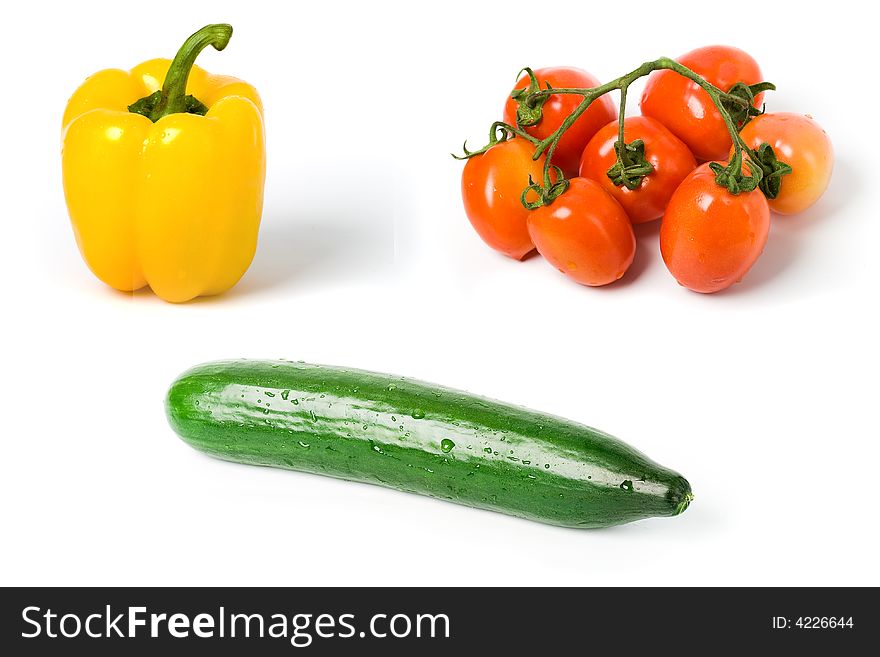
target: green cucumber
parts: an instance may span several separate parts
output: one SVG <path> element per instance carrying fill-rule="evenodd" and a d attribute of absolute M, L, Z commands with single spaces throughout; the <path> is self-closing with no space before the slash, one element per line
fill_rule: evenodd
<path fill-rule="evenodd" d="M 166 410 L 171 426 L 190 446 L 221 459 L 250 464 L 278 467 L 385 486 L 560 526 L 587 528 L 605 527 L 655 516 L 674 516 L 684 511 L 693 497 L 688 481 L 676 472 L 660 466 L 626 444 L 598 430 L 560 418 L 462 392 L 401 377 L 358 370 L 285 361 L 238 361 L 203 363 L 176 379 L 166 397 Z"/>

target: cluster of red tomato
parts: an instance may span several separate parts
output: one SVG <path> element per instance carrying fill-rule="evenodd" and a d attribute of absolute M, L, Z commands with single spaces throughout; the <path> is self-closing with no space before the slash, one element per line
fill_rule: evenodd
<path fill-rule="evenodd" d="M 606 94 L 596 99 L 559 139 L 551 161 L 569 180 L 568 190 L 548 204 L 529 211 L 520 200 L 530 178 L 535 181 L 543 179 L 544 155 L 534 160 L 535 144 L 519 136 L 505 140 L 470 158 L 463 171 L 462 188 L 465 211 L 477 232 L 490 247 L 519 260 L 535 249 L 564 274 L 583 285 L 603 286 L 622 277 L 634 259 L 636 241 L 632 225 L 661 219 L 660 248 L 664 262 L 680 284 L 696 292 L 717 292 L 740 280 L 763 251 L 769 231 L 771 210 L 781 214 L 799 213 L 817 201 L 828 185 L 833 163 L 832 146 L 826 134 L 810 116 L 788 113 L 765 113 L 751 119 L 739 133 L 745 145 L 754 150 L 766 142 L 793 170 L 782 178 L 777 196 L 769 201 L 759 188 L 734 194 L 718 184 L 709 162 L 729 160 L 733 144 L 723 116 L 708 94 L 694 82 L 669 69 L 651 73 L 641 99 L 641 115 L 625 118 L 625 141 L 643 140 L 646 159 L 654 169 L 633 189 L 613 183 L 608 173 L 617 160 L 618 121 L 614 104 Z M 759 66 L 747 53 L 733 47 L 715 46 L 696 49 L 676 60 L 719 89 L 727 91 L 737 83 L 752 85 L 762 82 Z M 552 135 L 584 98 L 580 96 L 561 93 L 548 96 L 539 123 L 521 129 L 540 141 Z M 533 71 L 539 85 L 553 89 L 597 87 L 598 79 L 576 68 L 548 68 Z M 504 112 L 504 122 L 516 127 L 517 100 L 509 97 Z M 531 79 L 524 74 L 515 88 L 526 89 Z M 754 97 L 754 107 L 761 107 L 763 93 Z"/>

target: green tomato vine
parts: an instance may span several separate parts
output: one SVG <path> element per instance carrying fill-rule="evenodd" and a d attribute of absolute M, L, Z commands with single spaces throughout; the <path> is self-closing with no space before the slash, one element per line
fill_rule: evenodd
<path fill-rule="evenodd" d="M 620 91 L 618 139 L 615 144 L 617 160 L 607 173 L 614 184 L 636 190 L 645 176 L 650 176 L 654 168 L 645 156 L 645 144 L 639 139 L 627 144 L 625 137 L 625 115 L 627 92 L 633 82 L 658 70 L 670 70 L 692 81 L 706 92 L 718 110 L 732 139 L 734 152 L 726 166 L 716 162 L 709 163 L 717 184 L 734 195 L 759 189 L 770 199 L 775 198 L 779 191 L 781 177 L 791 172 L 791 167 L 778 159 L 771 146 L 765 143 L 755 150 L 748 147 L 738 132 L 753 118 L 764 111 L 753 106 L 756 94 L 776 89 L 772 83 L 766 82 L 750 85 L 739 82 L 726 91 L 718 88 L 690 69 L 666 56 L 643 64 L 625 75 L 593 88 L 560 88 L 542 87 L 530 67 L 522 69 L 531 80 L 526 88 L 513 90 L 511 96 L 517 103 L 517 126 L 500 121 L 492 124 L 488 143 L 477 151 L 469 151 L 465 142 L 462 155 L 452 155 L 460 160 L 480 155 L 497 144 L 517 136 L 528 141 L 535 147 L 533 159 L 546 155 L 541 182 L 530 180 L 521 197 L 523 205 L 530 210 L 550 204 L 567 190 L 569 184 L 560 169 L 552 164 L 552 157 L 562 136 L 590 106 L 595 100 L 612 91 Z M 523 129 L 542 121 L 542 107 L 549 97 L 555 94 L 581 95 L 582 100 L 553 133 L 542 140 L 537 139 Z M 530 191 L 537 194 L 537 201 L 527 201 Z"/>

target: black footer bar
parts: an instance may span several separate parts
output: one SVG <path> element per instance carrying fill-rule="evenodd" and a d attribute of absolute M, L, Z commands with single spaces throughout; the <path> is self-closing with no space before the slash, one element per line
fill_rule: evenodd
<path fill-rule="evenodd" d="M 579 653 L 588 654 L 611 648 L 616 656 L 661 647 L 663 653 L 700 654 L 747 650 L 798 649 L 802 655 L 834 650 L 836 654 L 858 654 L 880 640 L 876 589 L 804 588 L 587 588 L 565 589 L 533 588 L 16 588 L 2 590 L 0 645 L 7 655 L 63 654 L 79 648 L 94 656 L 151 654 L 190 655 L 193 650 L 209 650 L 211 655 L 359 654 L 366 649 L 388 655 L 447 655 L 452 649 L 473 652 L 482 649 L 518 655 L 580 646 Z"/>

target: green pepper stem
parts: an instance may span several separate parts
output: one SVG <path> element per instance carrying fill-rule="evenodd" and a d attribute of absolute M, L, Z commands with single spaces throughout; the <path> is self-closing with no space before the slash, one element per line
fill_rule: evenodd
<path fill-rule="evenodd" d="M 190 36 L 179 49 L 167 72 L 161 92 L 161 98 L 154 109 L 152 120 L 157 121 L 168 114 L 177 113 L 187 112 L 186 91 L 189 76 L 196 59 L 203 49 L 210 45 L 219 51 L 223 50 L 230 40 L 232 33 L 232 26 L 227 24 L 212 24 L 202 28 Z"/>

